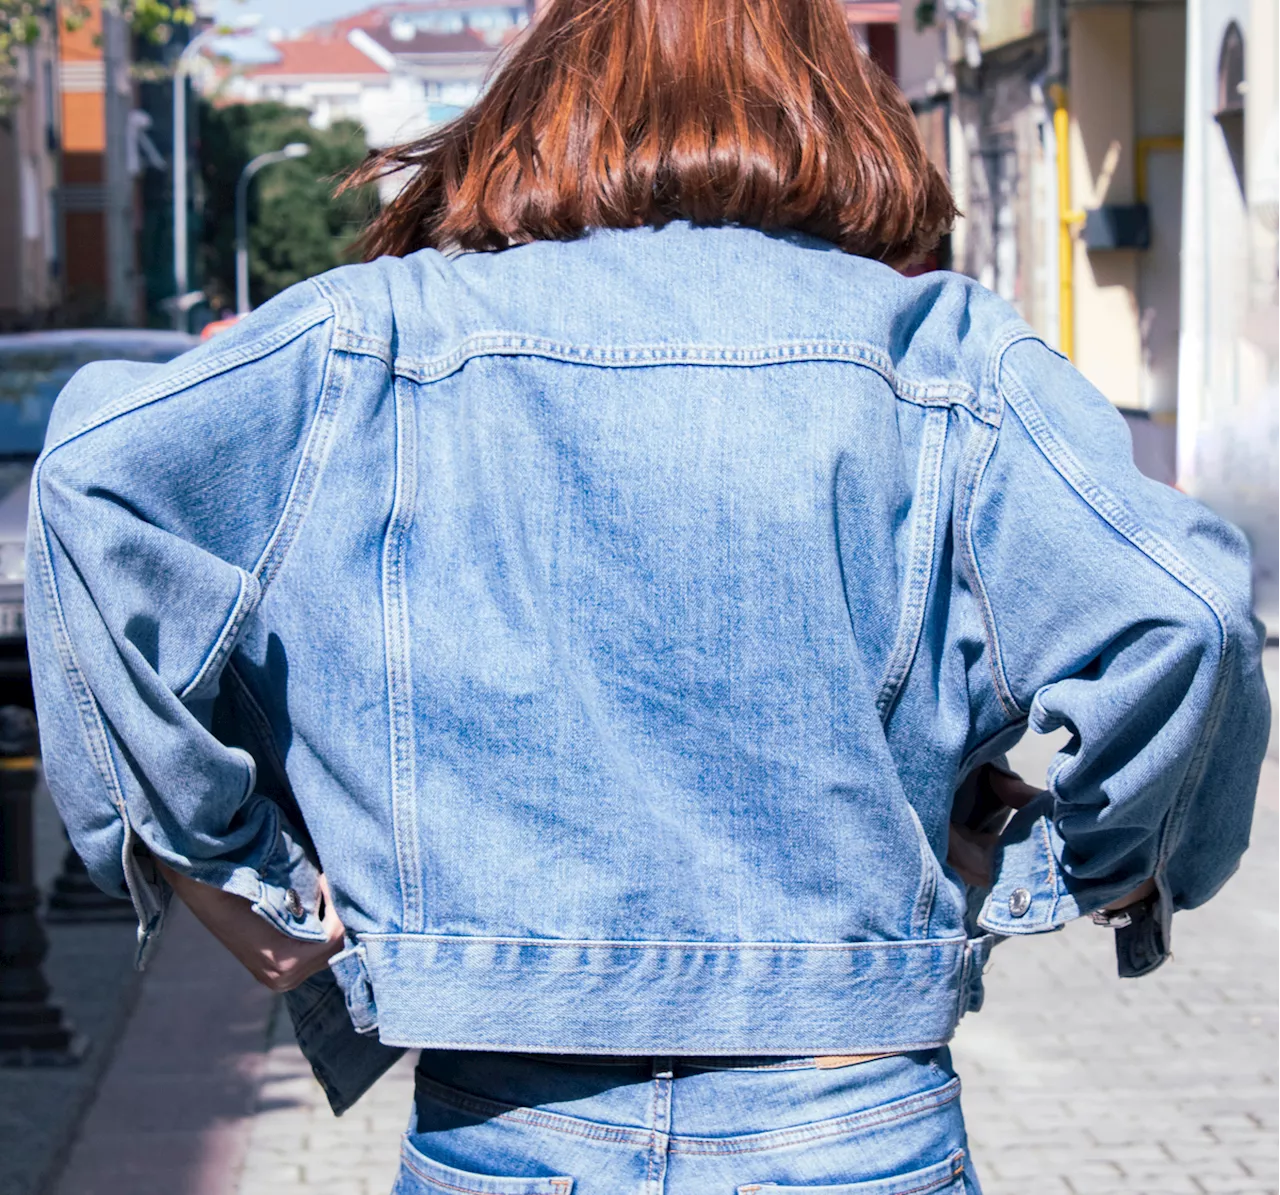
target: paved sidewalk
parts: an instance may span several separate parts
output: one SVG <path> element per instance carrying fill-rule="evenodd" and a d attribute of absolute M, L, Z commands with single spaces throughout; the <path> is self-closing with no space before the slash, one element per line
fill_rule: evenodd
<path fill-rule="evenodd" d="M 44 976 L 52 988 L 52 997 L 86 1047 L 79 1064 L 70 1067 L 0 1069 L 0 1195 L 31 1195 L 44 1190 L 60 1159 L 64 1158 L 85 1108 L 90 1104 L 139 991 L 140 979 L 132 965 L 136 932 L 131 916 L 128 922 L 44 925 L 50 948 L 43 965 Z M 61 825 L 45 786 L 38 784 L 34 796 L 34 813 L 36 881 L 42 892 L 48 892 L 60 867 L 66 845 Z"/>
<path fill-rule="evenodd" d="M 145 974 L 141 993 L 92 1106 L 80 1122 L 76 1142 L 56 1187 L 56 1195 L 233 1195 L 261 1090 L 267 1025 L 277 1000 L 221 948 L 185 908 L 176 905 L 159 951 Z"/>
<path fill-rule="evenodd" d="M 1214 903 L 1175 918 L 1174 960 L 1145 980 L 1118 980 L 1110 933 L 1079 922 L 1058 934 L 1003 944 L 994 954 L 987 978 L 989 998 L 982 1013 L 965 1019 L 954 1047 L 955 1062 L 965 1084 L 965 1101 L 975 1160 L 988 1195 L 1208 1195 L 1275 1195 L 1277 1188 L 1276 860 L 1278 819 L 1274 810 L 1261 810 L 1255 821 L 1255 842 L 1240 872 Z"/>
<path fill-rule="evenodd" d="M 417 1054 L 405 1055 L 351 1111 L 336 1119 L 295 1044 L 288 1016 L 282 1007 L 274 1021 L 266 1065 L 263 1070 L 258 1103 L 236 1195 L 301 1195 L 323 1191 L 324 1195 L 388 1195 L 398 1167 L 398 1138 L 408 1119 L 413 1090 L 413 1069 Z"/>

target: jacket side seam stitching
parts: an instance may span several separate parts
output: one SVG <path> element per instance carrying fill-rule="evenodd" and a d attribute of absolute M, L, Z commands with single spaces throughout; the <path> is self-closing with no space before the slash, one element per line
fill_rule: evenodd
<path fill-rule="evenodd" d="M 159 401 L 177 397 L 197 385 L 269 356 L 332 317 L 332 311 L 311 311 L 292 320 L 241 349 L 227 349 L 209 361 L 194 365 L 178 375 L 144 386 L 99 412 L 87 423 L 66 434 L 63 438 L 45 449 L 42 455 L 48 457 L 70 443 L 118 419 Z"/>
<path fill-rule="evenodd" d="M 985 436 L 985 445 L 979 442 L 973 466 L 973 472 L 963 489 L 961 514 L 958 520 L 962 550 L 959 555 L 966 567 L 978 604 L 988 647 L 988 662 L 995 694 L 1007 717 L 1014 722 L 1027 719 L 1027 711 L 1018 704 L 1008 683 L 994 612 L 978 559 L 973 534 L 973 525 L 976 517 L 977 497 L 998 441 L 998 431 L 991 429 Z"/>
<path fill-rule="evenodd" d="M 938 517 L 938 504 L 947 431 L 948 410 L 934 408 L 925 417 L 925 429 L 918 467 L 915 496 L 917 507 L 913 520 L 911 543 L 911 565 L 906 587 L 906 595 L 895 644 L 876 701 L 876 708 L 883 723 L 888 721 L 894 705 L 909 674 L 918 650 L 933 573 Z"/>
<path fill-rule="evenodd" d="M 64 678 L 72 692 L 88 754 L 104 786 L 106 795 L 120 820 L 127 850 L 132 830 L 124 795 L 101 709 L 83 673 L 67 625 L 48 538 L 49 532 L 43 509 L 42 494 L 44 457 L 33 469 L 32 490 L 38 521 L 37 554 L 41 563 L 41 581 L 56 615 L 52 628 Z M 122 858 L 122 867 L 127 887 L 140 923 L 145 922 L 143 911 L 145 903 L 141 893 L 136 891 L 127 859 Z"/>
<path fill-rule="evenodd" d="M 998 336 L 988 354 L 983 383 L 989 392 L 997 417 L 996 429 L 974 480 L 965 528 L 966 549 L 971 559 L 974 578 L 990 648 L 990 663 L 997 696 L 1007 715 L 1015 720 L 1028 718 L 1029 709 L 1022 706 L 1013 692 L 1006 667 L 993 605 L 978 560 L 973 534 L 973 523 L 976 516 L 977 498 L 988 468 L 998 446 L 1000 429 L 1006 404 L 998 383 L 1005 354 L 1013 345 L 1025 340 L 1037 338 L 1033 330 L 1020 319 L 1016 319 Z"/>
<path fill-rule="evenodd" d="M 382 591 L 388 712 L 388 739 L 393 827 L 402 901 L 402 924 L 414 931 L 424 925 L 421 895 L 420 855 L 414 787 L 415 743 L 412 715 L 411 671 L 404 552 L 413 519 L 416 439 L 413 413 L 394 378 L 392 382 L 396 427 L 394 492 L 383 545 L 382 566 Z"/>

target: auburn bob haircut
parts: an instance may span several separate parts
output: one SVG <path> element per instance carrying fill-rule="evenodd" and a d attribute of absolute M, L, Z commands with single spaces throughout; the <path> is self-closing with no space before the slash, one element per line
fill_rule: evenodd
<path fill-rule="evenodd" d="M 481 98 L 457 119 L 417 140 L 370 157 L 345 184 L 351 187 L 408 168 L 413 176 L 368 228 L 360 245 L 365 256 L 403 255 L 427 246 L 445 250 L 498 250 L 533 240 L 570 240 L 593 228 L 627 228 L 682 219 L 705 225 L 738 224 L 767 230 L 796 229 L 832 241 L 847 252 L 903 264 L 931 250 L 956 216 L 947 186 L 926 158 L 913 116 L 897 88 L 854 43 L 837 0 L 552 0 L 509 52 Z"/>

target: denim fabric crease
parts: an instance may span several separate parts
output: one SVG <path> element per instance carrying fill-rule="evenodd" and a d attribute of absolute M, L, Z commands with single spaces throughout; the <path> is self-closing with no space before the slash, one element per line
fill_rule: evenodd
<path fill-rule="evenodd" d="M 1137 473 L 1121 415 L 997 296 L 950 272 L 911 278 L 807 236 L 678 223 L 450 257 L 430 251 L 343 268 L 290 288 L 230 330 L 167 365 L 89 364 L 59 397 L 32 482 L 27 591 L 29 640 L 48 786 L 96 883 L 135 901 L 143 958 L 158 939 L 169 894 L 150 859 L 241 896 L 283 933 L 318 942 L 321 870 L 349 937 L 330 972 L 290 999 L 300 1038 L 336 1108 L 346 1108 L 402 1049 L 684 1058 L 936 1052 L 981 999 L 982 963 L 997 940 L 1055 930 L 1155 877 L 1167 951 L 1175 911 L 1201 905 L 1229 878 L 1245 848 L 1269 720 L 1244 537 L 1196 501 Z M 944 860 L 956 789 L 1026 733 L 1070 729 L 1040 795 L 1003 832 L 989 891 L 970 890 Z"/>

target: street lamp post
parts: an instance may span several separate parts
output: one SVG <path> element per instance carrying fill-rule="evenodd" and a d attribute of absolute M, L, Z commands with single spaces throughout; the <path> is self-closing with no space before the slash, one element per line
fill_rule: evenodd
<path fill-rule="evenodd" d="M 296 142 L 288 144 L 281 149 L 262 154 L 251 160 L 243 169 L 238 179 L 236 191 L 236 308 L 238 316 L 250 313 L 249 290 L 247 214 L 248 186 L 255 174 L 264 167 L 276 162 L 305 157 L 311 149 L 306 143 Z"/>
<path fill-rule="evenodd" d="M 187 308 L 182 304 L 189 290 L 188 264 L 189 254 L 188 239 L 187 146 L 186 87 L 189 67 L 209 39 L 223 31 L 215 26 L 201 32 L 188 43 L 178 57 L 174 67 L 172 128 L 173 144 L 172 158 L 173 180 L 173 239 L 175 292 L 173 318 L 177 329 L 185 330 Z"/>
<path fill-rule="evenodd" d="M 187 311 L 202 296 L 189 293 L 188 165 L 186 100 L 187 78 L 192 64 L 208 42 L 217 37 L 248 33 L 257 23 L 258 17 L 245 15 L 230 25 L 214 24 L 197 35 L 182 49 L 174 66 L 172 127 L 173 211 L 173 265 L 175 288 L 173 303 L 174 326 L 178 330 L 186 330 Z"/>

